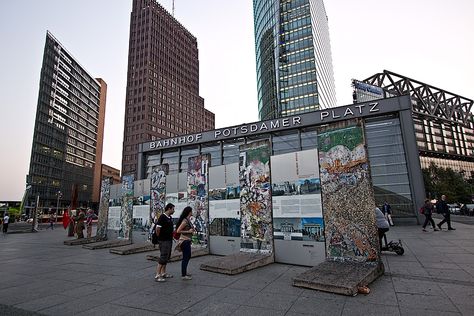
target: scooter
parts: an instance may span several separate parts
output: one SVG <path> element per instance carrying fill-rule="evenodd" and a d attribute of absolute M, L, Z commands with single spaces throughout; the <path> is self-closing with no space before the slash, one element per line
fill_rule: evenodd
<path fill-rule="evenodd" d="M 384 243 L 382 246 L 381 251 L 385 251 L 394 252 L 398 255 L 403 255 L 404 253 L 404 249 L 401 240 L 399 239 L 397 243 L 397 241 L 393 241 L 387 242 L 387 238 L 385 233 L 383 236 Z"/>

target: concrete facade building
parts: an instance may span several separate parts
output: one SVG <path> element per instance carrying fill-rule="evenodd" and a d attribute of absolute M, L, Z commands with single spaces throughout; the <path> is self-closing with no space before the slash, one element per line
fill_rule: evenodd
<path fill-rule="evenodd" d="M 474 117 L 472 112 L 474 101 L 472 100 L 419 81 L 390 71 L 385 70 L 362 81 L 354 81 L 354 102 L 365 102 L 382 98 L 403 95 L 410 95 L 412 103 L 413 118 L 416 136 L 416 142 L 419 150 L 421 167 L 426 168 L 432 163 L 440 167 L 449 168 L 461 173 L 467 179 L 474 177 Z"/>
<path fill-rule="evenodd" d="M 254 22 L 259 118 L 263 120 L 285 116 L 299 114 L 325 108 L 336 106 L 336 97 L 329 34 L 328 20 L 323 1 L 319 0 L 253 0 Z"/>
<path fill-rule="evenodd" d="M 102 164 L 102 178 L 103 178 L 107 177 L 112 179 L 110 184 L 117 184 L 121 183 L 120 172 L 120 170 L 113 167 L 109 166 L 105 164 Z"/>
<path fill-rule="evenodd" d="M 83 205 L 99 202 L 103 139 L 107 84 L 101 79 L 94 79 L 49 31 L 47 32 L 41 72 L 39 92 L 29 171 L 26 182 L 32 187 L 28 189 L 28 205 L 32 205 L 39 196 L 41 206 L 45 207 L 56 206 L 59 201 L 60 206 L 70 205 L 73 185 L 77 186 L 77 202 Z"/>
<path fill-rule="evenodd" d="M 136 174 L 137 168 L 137 162 L 138 144 L 148 141 L 201 131 L 213 129 L 215 125 L 214 114 L 204 108 L 204 99 L 199 96 L 199 67 L 197 39 L 173 17 L 155 0 L 134 0 L 131 15 L 127 83 L 122 161 L 122 174 Z"/>

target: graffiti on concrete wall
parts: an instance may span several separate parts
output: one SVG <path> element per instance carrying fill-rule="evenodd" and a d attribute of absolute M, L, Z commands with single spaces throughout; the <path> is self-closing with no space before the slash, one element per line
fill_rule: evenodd
<path fill-rule="evenodd" d="M 99 207 L 98 220 L 96 236 L 99 238 L 107 238 L 107 223 L 109 210 L 110 190 L 111 182 L 111 178 L 105 176 L 101 182 L 101 187 L 100 202 Z"/>
<path fill-rule="evenodd" d="M 121 196 L 120 227 L 118 237 L 124 239 L 131 240 L 132 236 L 132 226 L 133 210 L 134 188 L 134 175 L 127 175 L 122 177 Z"/>
<path fill-rule="evenodd" d="M 240 190 L 241 230 L 241 251 L 246 252 L 273 253 L 272 206 L 271 188 L 270 181 L 270 150 L 269 141 L 266 140 L 240 146 L 239 168 Z"/>
<path fill-rule="evenodd" d="M 192 223 L 197 232 L 193 239 L 193 245 L 203 247 L 207 247 L 208 239 L 208 188 L 209 166 L 210 156 L 206 154 L 201 156 L 191 157 L 188 159 L 187 182 L 188 205 L 192 207 L 193 211 Z"/>
<path fill-rule="evenodd" d="M 328 260 L 344 260 L 362 262 L 378 260 L 378 238 L 374 215 L 375 203 L 371 181 L 363 130 L 360 125 L 318 132 L 319 159 L 324 220 L 325 224 L 326 248 Z"/>
<path fill-rule="evenodd" d="M 150 190 L 151 203 L 150 208 L 150 221 L 153 223 L 164 211 L 166 195 L 166 177 L 168 173 L 169 167 L 167 163 L 162 165 L 152 167 Z"/>

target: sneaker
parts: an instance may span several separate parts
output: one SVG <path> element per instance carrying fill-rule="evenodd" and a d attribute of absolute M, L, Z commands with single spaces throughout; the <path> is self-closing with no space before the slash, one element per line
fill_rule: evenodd
<path fill-rule="evenodd" d="M 187 276 L 183 276 L 182 279 L 183 280 L 192 280 L 192 277 L 189 275 L 185 275 Z"/>
<path fill-rule="evenodd" d="M 161 278 L 161 274 L 156 274 L 154 278 L 155 280 L 159 278 L 160 276 Z"/>
<path fill-rule="evenodd" d="M 449 228 L 447 229 L 449 230 L 456 230 L 456 229 L 451 227 Z"/>
<path fill-rule="evenodd" d="M 424 227 L 422 230 L 423 232 L 427 232 L 427 231 Z"/>
<path fill-rule="evenodd" d="M 173 275 L 166 273 L 161 276 L 164 278 L 173 278 Z"/>
<path fill-rule="evenodd" d="M 162 276 L 160 275 L 159 277 L 154 280 L 157 282 L 164 282 L 167 280 Z"/>
<path fill-rule="evenodd" d="M 439 231 L 439 229 L 435 228 L 434 227 L 434 231 Z"/>

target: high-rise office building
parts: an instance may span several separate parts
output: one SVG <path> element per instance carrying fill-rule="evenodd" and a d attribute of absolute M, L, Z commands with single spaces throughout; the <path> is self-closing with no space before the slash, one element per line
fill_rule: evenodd
<path fill-rule="evenodd" d="M 31 185 L 28 191 L 28 202 L 30 206 L 39 195 L 40 206 L 45 207 L 68 206 L 71 202 L 73 184 L 77 189 L 77 199 L 79 206 L 91 206 L 99 201 L 102 159 L 103 136 L 107 85 L 102 79 L 94 79 L 49 31 L 47 33 L 40 79 L 38 100 L 30 163 L 29 172 L 27 183 Z"/>
<path fill-rule="evenodd" d="M 131 14 L 129 48 L 127 83 L 122 161 L 122 175 L 134 174 L 140 178 L 144 175 L 136 175 L 138 160 L 138 145 L 148 141 L 212 129 L 216 126 L 214 114 L 204 108 L 204 99 L 199 96 L 199 67 L 197 39 L 187 30 L 155 0 L 134 0 Z"/>
<path fill-rule="evenodd" d="M 334 107 L 336 103 L 335 88 L 329 35 L 328 20 L 323 1 L 319 0 L 253 0 L 257 79 L 259 118 L 263 120 L 312 111 L 323 108 Z"/>

